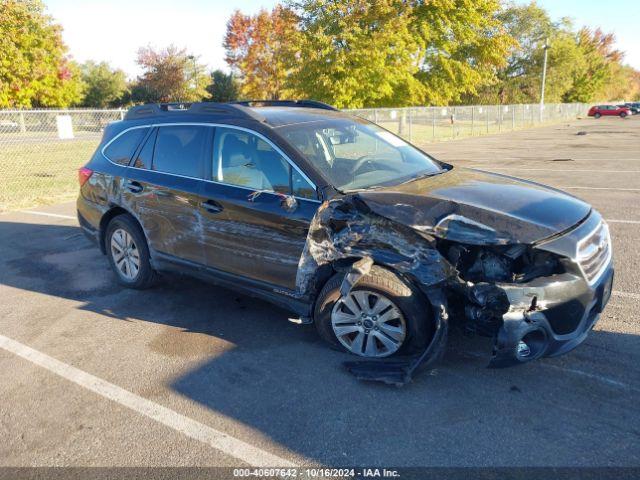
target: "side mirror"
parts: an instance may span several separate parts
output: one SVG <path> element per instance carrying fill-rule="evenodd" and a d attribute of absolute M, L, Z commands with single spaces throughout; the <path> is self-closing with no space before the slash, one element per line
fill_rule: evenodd
<path fill-rule="evenodd" d="M 282 209 L 289 213 L 294 211 L 296 210 L 298 206 L 298 202 L 296 198 L 294 196 L 290 195 L 286 195 L 282 197 L 280 205 L 281 205 Z"/>

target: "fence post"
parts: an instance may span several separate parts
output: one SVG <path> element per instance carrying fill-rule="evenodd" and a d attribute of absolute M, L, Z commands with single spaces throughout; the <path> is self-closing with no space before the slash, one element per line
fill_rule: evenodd
<path fill-rule="evenodd" d="M 487 106 L 486 111 L 486 133 L 489 134 L 489 112 L 490 108 L 491 107 Z"/>
<path fill-rule="evenodd" d="M 125 113 L 123 109 L 120 109 L 119 114 L 120 112 L 120 120 L 124 120 Z"/>
<path fill-rule="evenodd" d="M 475 114 L 475 108 L 473 105 L 471 108 L 471 132 L 470 136 L 472 137 L 474 136 L 474 132 Z"/>
<path fill-rule="evenodd" d="M 408 122 L 409 136 L 409 140 L 412 144 L 413 139 L 412 138 L 412 107 L 408 107 Z"/>
<path fill-rule="evenodd" d="M 456 107 L 453 107 L 451 113 L 451 119 L 452 135 L 452 139 L 455 139 L 456 137 Z"/>
<path fill-rule="evenodd" d="M 432 139 L 434 142 L 436 138 L 436 134 L 435 132 L 436 130 L 435 107 L 430 107 L 432 112 Z"/>
<path fill-rule="evenodd" d="M 515 106 L 513 106 L 511 107 L 512 119 L 512 131 L 516 130 L 515 129 Z"/>
<path fill-rule="evenodd" d="M 20 132 L 22 133 L 26 133 L 26 125 L 25 121 L 24 112 L 21 111 L 19 114 L 19 124 Z"/>

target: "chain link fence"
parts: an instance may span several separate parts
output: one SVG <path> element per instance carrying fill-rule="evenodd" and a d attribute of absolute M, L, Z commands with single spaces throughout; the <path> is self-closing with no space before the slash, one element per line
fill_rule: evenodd
<path fill-rule="evenodd" d="M 587 114 L 589 105 L 578 103 L 570 104 L 545 104 L 544 108 L 537 104 L 499 105 L 485 106 L 423 107 L 368 109 L 351 110 L 352 113 L 372 121 L 415 144 L 420 145 L 431 142 L 491 134 L 522 129 L 574 119 Z"/>
<path fill-rule="evenodd" d="M 99 143 L 104 127 L 110 122 L 122 120 L 125 110 L 40 110 L 18 111 L 0 110 L 0 211 L 12 210 L 73 199 L 77 192 L 77 169 L 87 162 Z M 588 106 L 583 104 L 547 104 L 543 110 L 537 105 L 513 105 L 491 106 L 390 108 L 353 110 L 350 112 L 379 124 L 415 144 L 422 145 L 430 142 L 496 133 L 572 119 L 586 114 Z"/>
<path fill-rule="evenodd" d="M 18 111 L 0 110 L 0 211 L 24 208 L 36 205 L 52 203 L 72 199 L 78 191 L 77 170 L 90 159 L 100 141 L 104 127 L 109 123 L 123 118 L 124 111 L 118 110 L 40 110 Z"/>

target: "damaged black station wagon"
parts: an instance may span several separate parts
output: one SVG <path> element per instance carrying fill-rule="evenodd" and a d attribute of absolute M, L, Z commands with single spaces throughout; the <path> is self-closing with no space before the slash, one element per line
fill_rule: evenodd
<path fill-rule="evenodd" d="M 181 271 L 272 301 L 295 313 L 302 323 L 314 322 L 322 338 L 339 348 L 367 359 L 347 365 L 359 377 L 403 384 L 417 365 L 434 361 L 443 350 L 450 325 L 494 339 L 490 366 L 505 366 L 569 352 L 584 340 L 610 297 L 613 274 L 611 244 L 607 224 L 588 204 L 558 190 L 507 176 L 454 166 L 436 160 L 383 128 L 314 101 L 255 102 L 146 105 L 132 108 L 123 120 L 109 125 L 93 158 L 79 171 L 81 187 L 77 205 L 80 225 L 106 254 L 119 282 L 131 288 L 149 287 L 159 271 Z"/>

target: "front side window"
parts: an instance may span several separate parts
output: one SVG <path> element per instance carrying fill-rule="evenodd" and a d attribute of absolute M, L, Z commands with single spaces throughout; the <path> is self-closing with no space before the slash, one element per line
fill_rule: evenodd
<path fill-rule="evenodd" d="M 159 127 L 154 151 L 152 169 L 161 172 L 196 178 L 203 178 L 203 161 L 205 157 L 208 139 L 211 131 L 210 127 L 190 125 Z"/>
<path fill-rule="evenodd" d="M 369 122 L 355 119 L 333 119 L 324 121 L 281 127 L 280 132 L 292 145 L 327 177 L 336 188 L 343 190 L 352 190 L 368 188 L 384 185 L 395 185 L 418 177 L 442 173 L 443 169 L 436 161 L 395 135 Z"/>
<path fill-rule="evenodd" d="M 317 197 L 316 192 L 313 186 L 295 169 L 291 169 L 292 179 L 292 194 L 297 197 L 301 198 L 312 199 L 316 199 Z"/>
<path fill-rule="evenodd" d="M 284 157 L 267 142 L 252 133 L 231 128 L 217 128 L 214 152 L 214 180 L 223 183 L 242 187 L 253 190 L 268 191 L 299 196 L 303 198 L 315 198 L 315 190 L 287 161 Z"/>
<path fill-rule="evenodd" d="M 127 131 L 114 139 L 104 150 L 104 155 L 112 162 L 120 165 L 127 166 L 140 143 L 148 131 L 148 128 L 135 128 Z"/>

